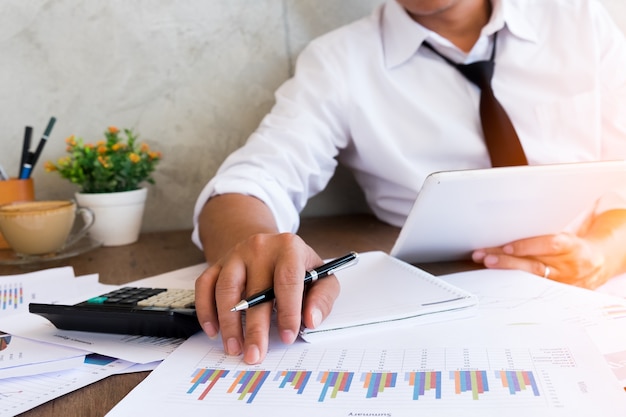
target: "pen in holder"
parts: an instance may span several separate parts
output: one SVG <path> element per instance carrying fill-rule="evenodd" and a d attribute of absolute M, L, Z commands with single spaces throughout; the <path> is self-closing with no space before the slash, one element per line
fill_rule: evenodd
<path fill-rule="evenodd" d="M 18 179 L 13 178 L 4 181 L 0 181 L 0 205 L 20 201 L 34 201 L 34 184 L 32 178 L 24 179 Z M 4 238 L 0 231 L 0 249 L 6 249 L 10 247 Z"/>

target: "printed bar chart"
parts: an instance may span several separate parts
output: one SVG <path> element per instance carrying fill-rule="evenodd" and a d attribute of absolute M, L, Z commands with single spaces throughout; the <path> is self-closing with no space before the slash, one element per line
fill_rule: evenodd
<path fill-rule="evenodd" d="M 487 380 L 487 375 L 486 371 L 478 371 L 474 370 L 466 371 L 460 370 L 462 371 L 450 371 L 450 379 L 454 381 L 456 395 L 466 392 L 471 392 L 473 400 L 479 400 L 479 395 L 489 391 L 489 388 Z"/>
<path fill-rule="evenodd" d="M 361 380 L 363 383 L 363 388 L 367 388 L 366 398 L 374 398 L 378 397 L 378 394 L 383 392 L 385 388 L 390 388 L 396 386 L 397 373 L 391 373 L 387 372 L 379 373 L 368 372 L 363 374 Z"/>
<path fill-rule="evenodd" d="M 202 401 L 215 385 L 220 378 L 224 378 L 230 372 L 227 370 L 205 369 L 196 369 L 192 375 L 192 379 L 191 381 L 193 385 L 191 387 L 187 392 L 188 394 L 192 394 L 200 385 L 204 384 L 209 383 L 201 394 L 198 399 Z"/>
<path fill-rule="evenodd" d="M 545 369 L 546 364 L 573 367 L 575 363 L 566 349 L 483 349 L 422 348 L 398 350 L 358 350 L 332 349 L 321 351 L 286 351 L 275 360 L 251 367 L 237 359 L 222 354 L 212 356 L 210 361 L 197 363 L 188 376 L 185 384 L 185 397 L 200 400 L 271 404 L 280 396 L 280 401 L 295 404 L 345 404 L 360 399 L 373 403 L 420 403 L 433 405 L 448 401 L 474 403 L 483 402 L 495 404 L 544 405 L 550 400 L 551 390 L 550 371 Z M 285 391 L 291 391 L 296 395 L 284 395 Z"/>
<path fill-rule="evenodd" d="M 16 310 L 24 302 L 23 297 L 23 288 L 22 284 L 5 284 L 2 289 L 1 300 L 2 310 L 6 310 L 11 308 Z"/>
<path fill-rule="evenodd" d="M 324 402 L 330 389 L 330 398 L 337 398 L 338 392 L 349 392 L 354 373 L 352 372 L 321 372 L 318 377 L 318 381 L 324 385 L 318 401 L 320 402 Z"/>
<path fill-rule="evenodd" d="M 514 395 L 518 392 L 528 389 L 532 389 L 533 395 L 538 397 L 540 394 L 533 373 L 529 371 L 496 371 L 495 373 L 496 377 L 500 379 L 503 387 L 508 388 L 511 395 Z"/>
<path fill-rule="evenodd" d="M 312 372 L 308 371 L 283 371 L 276 376 L 274 380 L 282 379 L 279 388 L 285 388 L 289 384 L 293 389 L 297 390 L 297 394 L 302 394 L 311 376 Z"/>
<path fill-rule="evenodd" d="M 227 392 L 232 393 L 236 390 L 236 393 L 240 394 L 237 400 L 243 400 L 248 395 L 247 403 L 252 403 L 266 380 L 270 373 L 269 371 L 240 371 L 235 375 L 235 380 L 231 385 Z M 238 385 L 240 389 L 236 389 Z"/>
<path fill-rule="evenodd" d="M 420 396 L 424 396 L 426 391 L 434 390 L 435 394 L 435 399 L 441 399 L 442 391 L 441 371 L 430 371 L 428 372 L 410 372 L 405 374 L 405 380 L 408 381 L 409 385 L 414 387 L 413 394 L 413 400 L 418 400 Z"/>

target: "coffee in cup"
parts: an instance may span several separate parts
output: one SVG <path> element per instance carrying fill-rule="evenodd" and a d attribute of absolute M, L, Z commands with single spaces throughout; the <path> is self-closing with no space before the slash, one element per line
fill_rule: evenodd
<path fill-rule="evenodd" d="M 77 208 L 76 203 L 70 200 L 51 200 L 49 201 L 15 202 L 0 206 L 0 230 L 11 248 L 19 255 L 43 255 L 56 253 L 73 244 L 85 235 L 94 222 L 94 216 L 90 209 L 82 207 Z M 75 219 L 81 213 L 84 223 L 80 230 L 70 236 Z"/>

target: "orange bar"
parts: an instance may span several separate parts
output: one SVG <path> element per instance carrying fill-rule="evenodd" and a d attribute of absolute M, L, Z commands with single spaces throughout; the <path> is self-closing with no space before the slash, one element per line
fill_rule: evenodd
<path fill-rule="evenodd" d="M 231 385 L 229 389 L 227 391 L 228 393 L 232 393 L 237 386 L 238 385 L 245 374 L 245 372 L 244 371 L 240 371 L 234 381 Z"/>

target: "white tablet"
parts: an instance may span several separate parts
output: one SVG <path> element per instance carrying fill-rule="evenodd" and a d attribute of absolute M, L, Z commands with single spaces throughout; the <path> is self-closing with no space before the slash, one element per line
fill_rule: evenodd
<path fill-rule="evenodd" d="M 626 188 L 626 161 L 591 162 L 494 168 L 473 170 L 449 171 L 432 173 L 427 177 L 390 254 L 409 263 L 469 259 L 473 250 L 486 247 L 498 246 L 518 239 L 562 232 L 592 211 L 599 198 L 609 193 Z"/>

